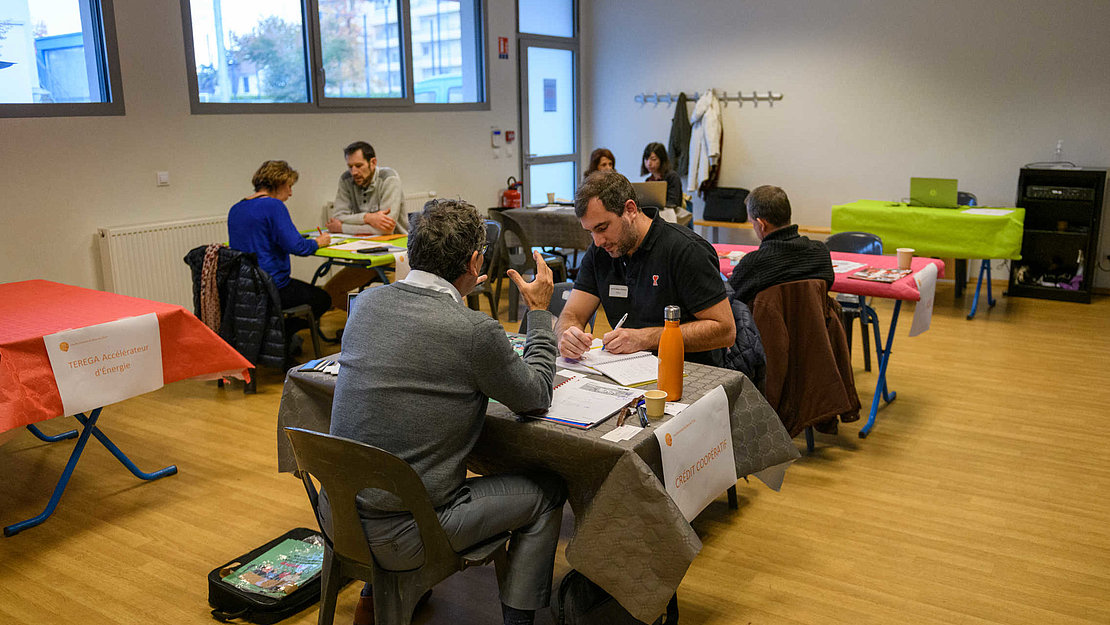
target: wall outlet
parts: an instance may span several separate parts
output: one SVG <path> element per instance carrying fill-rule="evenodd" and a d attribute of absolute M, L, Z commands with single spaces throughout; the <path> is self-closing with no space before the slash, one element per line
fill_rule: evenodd
<path fill-rule="evenodd" d="M 161 187 L 162 186 L 170 186 L 170 177 L 168 171 L 157 171 L 156 174 L 156 185 Z"/>

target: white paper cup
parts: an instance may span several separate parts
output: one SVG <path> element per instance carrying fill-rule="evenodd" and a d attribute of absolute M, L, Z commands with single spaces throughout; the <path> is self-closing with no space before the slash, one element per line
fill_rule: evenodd
<path fill-rule="evenodd" d="M 549 192 L 546 194 L 547 198 L 547 203 L 549 204 L 553 204 L 555 200 L 555 193 L 553 192 Z"/>
<path fill-rule="evenodd" d="M 657 390 L 649 390 L 644 393 L 646 404 L 646 408 L 647 416 L 651 419 L 658 419 L 663 417 L 667 394 L 665 391 Z"/>
<path fill-rule="evenodd" d="M 911 269 L 911 263 L 915 250 L 914 248 L 897 248 L 898 269 L 903 270 Z"/>

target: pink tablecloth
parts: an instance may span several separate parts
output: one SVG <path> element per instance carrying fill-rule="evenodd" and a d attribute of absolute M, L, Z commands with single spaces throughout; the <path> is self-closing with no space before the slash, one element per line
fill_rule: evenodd
<path fill-rule="evenodd" d="M 920 301 L 917 285 L 912 274 L 892 283 L 877 282 L 850 278 L 851 273 L 837 274 L 831 290 L 835 292 L 909 301 Z M 897 268 L 897 256 L 886 256 L 831 252 L 833 260 L 843 260 L 862 263 L 877 268 Z M 931 264 L 937 266 L 938 278 L 944 277 L 944 262 L 933 258 L 914 257 L 911 266 L 915 274 Z M 756 250 L 758 246 L 727 244 L 713 244 L 719 255 L 734 251 L 750 252 Z M 735 265 L 726 257 L 720 257 L 720 272 L 727 277 L 730 276 Z"/>
<path fill-rule="evenodd" d="M 84 327 L 149 313 L 157 314 L 161 345 L 164 383 L 212 374 L 243 376 L 250 363 L 192 314 L 179 306 L 41 280 L 0 284 L 0 432 L 62 415 L 63 406 L 42 336 L 65 330 Z"/>

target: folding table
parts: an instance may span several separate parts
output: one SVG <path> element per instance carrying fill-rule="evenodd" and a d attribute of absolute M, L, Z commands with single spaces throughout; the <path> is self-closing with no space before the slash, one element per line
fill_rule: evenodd
<path fill-rule="evenodd" d="M 885 346 L 882 347 L 880 332 L 876 324 L 874 328 L 876 349 L 879 361 L 879 372 L 868 420 L 859 432 L 859 438 L 865 438 L 874 426 L 880 399 L 890 404 L 896 397 L 896 393 L 888 390 L 886 376 L 902 301 L 920 301 L 921 297 L 914 276 L 928 265 L 936 265 L 938 278 L 944 277 L 944 262 L 931 258 L 913 257 L 912 264 L 913 273 L 892 283 L 887 283 L 849 278 L 849 273 L 836 274 L 834 283 L 830 290 L 839 293 L 894 299 L 894 306 Z M 831 252 L 832 259 L 856 262 L 878 268 L 897 268 L 897 256 L 884 256 Z M 734 251 L 751 252 L 758 247 L 746 245 L 713 244 L 719 255 Z M 723 255 L 720 259 L 720 271 L 726 278 L 730 276 L 736 263 Z"/>
<path fill-rule="evenodd" d="M 90 436 L 94 437 L 138 478 L 152 480 L 177 473 L 177 466 L 171 465 L 149 473 L 141 471 L 108 437 L 96 424 L 104 406 L 71 415 L 81 424 L 80 432 L 72 430 L 53 436 L 46 436 L 33 424 L 62 415 L 65 411 L 44 338 L 61 331 L 88 327 L 153 313 L 157 319 L 162 365 L 162 384 L 194 377 L 245 377 L 251 364 L 192 314 L 179 306 L 41 280 L 0 284 L 0 433 L 23 426 L 42 441 L 52 442 L 78 438 L 45 510 L 35 517 L 4 527 L 4 535 L 9 536 L 42 523 L 52 514 L 62 495 Z"/>
<path fill-rule="evenodd" d="M 980 291 L 986 278 L 988 306 L 996 305 L 991 290 L 990 259 L 1020 259 L 1025 210 L 1021 208 L 962 207 L 954 209 L 909 206 L 901 203 L 870 200 L 859 200 L 848 204 L 833 206 L 831 221 L 833 233 L 848 231 L 862 231 L 878 235 L 883 240 L 884 250 L 891 252 L 900 247 L 915 248 L 915 255 L 962 259 L 982 259 L 973 304 L 967 319 L 973 319 L 977 311 Z M 963 276 L 956 275 L 957 283 Z"/>

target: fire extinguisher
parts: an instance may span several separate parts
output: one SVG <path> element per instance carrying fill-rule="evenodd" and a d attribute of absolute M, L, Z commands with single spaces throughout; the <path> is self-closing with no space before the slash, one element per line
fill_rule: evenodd
<path fill-rule="evenodd" d="M 501 208 L 518 208 L 522 206 L 522 195 L 520 190 L 522 183 L 517 181 L 514 177 L 510 176 L 507 180 L 507 189 L 501 193 Z"/>

